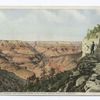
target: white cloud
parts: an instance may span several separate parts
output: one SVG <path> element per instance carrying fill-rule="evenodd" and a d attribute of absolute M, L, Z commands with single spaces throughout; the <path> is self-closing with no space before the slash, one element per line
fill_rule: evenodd
<path fill-rule="evenodd" d="M 20 9 L 18 12 L 18 9 L 16 13 L 16 11 L 10 12 L 8 11 L 7 13 L 2 11 L 0 11 L 0 39 L 11 39 L 28 40 L 46 40 L 50 41 L 55 40 L 75 40 L 81 40 L 84 33 L 87 29 L 87 28 L 90 24 L 89 23 L 90 20 L 92 24 L 92 19 L 90 15 L 87 16 L 87 15 L 83 13 L 79 10 L 33 10 L 25 12 L 22 15 L 23 11 L 20 12 Z M 13 20 L 11 19 L 12 17 L 13 19 Z M 18 13 L 19 12 L 21 13 Z M 18 14 L 20 15 L 17 15 Z"/>

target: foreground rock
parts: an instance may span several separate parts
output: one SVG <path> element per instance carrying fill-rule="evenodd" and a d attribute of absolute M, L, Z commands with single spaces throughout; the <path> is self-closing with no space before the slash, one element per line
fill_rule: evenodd
<path fill-rule="evenodd" d="M 96 74 L 100 75 L 100 63 L 97 63 L 95 68 L 93 70 Z"/>

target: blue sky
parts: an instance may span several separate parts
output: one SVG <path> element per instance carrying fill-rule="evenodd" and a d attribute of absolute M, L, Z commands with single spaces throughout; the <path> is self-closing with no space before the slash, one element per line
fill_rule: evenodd
<path fill-rule="evenodd" d="M 6 10 L 1 9 L 0 12 L 0 40 L 16 40 L 35 41 L 73 41 L 79 41 L 83 39 L 88 29 L 91 28 L 97 24 L 100 24 L 100 9 L 75 9 L 77 10 L 69 9 L 70 10 L 66 9 L 44 9 L 40 10 L 34 9 L 7 9 L 9 10 L 5 9 Z"/>

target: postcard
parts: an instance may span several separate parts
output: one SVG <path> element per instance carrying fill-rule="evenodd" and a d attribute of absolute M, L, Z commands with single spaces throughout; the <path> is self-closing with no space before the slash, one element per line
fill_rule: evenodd
<path fill-rule="evenodd" d="M 68 6 L 60 7 L 54 7 L 56 6 L 50 7 L 31 7 L 25 6 L 27 7 L 0 7 L 0 95 L 100 95 L 100 7 L 66 7 Z"/>

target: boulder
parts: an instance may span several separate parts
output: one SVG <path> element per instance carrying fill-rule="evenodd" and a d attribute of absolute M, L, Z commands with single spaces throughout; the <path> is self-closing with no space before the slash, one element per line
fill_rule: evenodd
<path fill-rule="evenodd" d="M 84 76 L 79 77 L 76 81 L 76 86 L 80 86 L 82 83 L 86 81 L 86 77 Z"/>
<path fill-rule="evenodd" d="M 87 81 L 85 87 L 84 85 L 85 90 L 96 87 L 96 83 L 92 81 Z"/>
<path fill-rule="evenodd" d="M 98 75 L 96 74 L 92 74 L 90 78 L 88 79 L 91 81 L 95 81 L 95 80 Z"/>
<path fill-rule="evenodd" d="M 66 92 L 67 88 L 68 88 L 68 84 L 66 82 L 66 84 L 63 91 Z"/>
<path fill-rule="evenodd" d="M 96 79 L 100 80 L 100 75 L 98 75 L 97 74 Z"/>
<path fill-rule="evenodd" d="M 81 73 L 77 70 L 78 71 L 73 71 L 73 76 L 79 76 L 80 74 Z"/>
<path fill-rule="evenodd" d="M 79 70 L 80 74 L 85 75 L 91 75 L 93 71 L 94 66 L 95 68 L 95 63 L 89 62 L 91 61 L 87 61 L 85 60 L 89 57 L 84 58 L 86 57 L 82 58 L 79 62 L 77 66 L 78 66 L 78 72 Z M 89 59 L 88 58 L 88 60 L 89 60 Z"/>
<path fill-rule="evenodd" d="M 96 74 L 100 75 L 100 63 L 97 63 L 95 68 L 93 68 L 93 70 Z"/>
<path fill-rule="evenodd" d="M 95 83 L 98 85 L 100 85 L 100 80 L 96 79 L 95 78 Z"/>
<path fill-rule="evenodd" d="M 86 92 L 100 92 L 100 84 L 99 86 L 97 85 L 94 87 L 89 88 Z"/>

